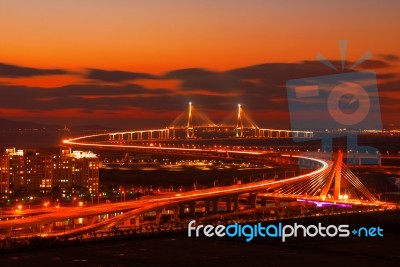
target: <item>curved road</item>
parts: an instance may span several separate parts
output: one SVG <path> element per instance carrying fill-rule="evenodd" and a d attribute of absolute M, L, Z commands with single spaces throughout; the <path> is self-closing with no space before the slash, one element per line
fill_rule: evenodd
<path fill-rule="evenodd" d="M 325 172 L 329 172 L 332 165 L 329 161 L 307 157 L 299 156 L 281 155 L 285 157 L 296 157 L 317 162 L 321 167 L 309 173 L 278 181 L 268 180 L 244 184 L 190 191 L 178 194 L 170 194 L 158 196 L 150 199 L 124 202 L 111 204 L 102 204 L 98 206 L 51 209 L 49 213 L 11 220 L 5 221 L 0 221 L 0 229 L 4 232 L 12 232 L 13 229 L 33 227 L 37 225 L 42 225 L 70 219 L 85 217 L 89 217 L 121 211 L 127 211 L 121 215 L 93 224 L 77 229 L 73 229 L 60 233 L 48 233 L 48 236 L 71 235 L 78 235 L 106 227 L 116 225 L 128 219 L 136 217 L 147 212 L 164 208 L 187 202 L 225 196 L 264 191 L 271 188 L 278 187 L 285 184 L 298 181 L 305 179 L 312 178 Z M 247 151 L 247 153 L 261 153 Z"/>

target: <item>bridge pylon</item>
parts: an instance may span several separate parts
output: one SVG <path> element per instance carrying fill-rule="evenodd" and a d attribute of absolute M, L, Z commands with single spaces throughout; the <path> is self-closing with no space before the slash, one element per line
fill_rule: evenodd
<path fill-rule="evenodd" d="M 341 194 L 340 193 L 341 181 L 342 175 L 342 169 L 343 153 L 339 150 L 337 158 L 329 174 L 327 182 L 323 188 L 321 192 L 320 196 L 322 200 L 325 200 L 328 192 L 332 185 L 332 183 L 334 183 L 333 192 L 333 199 L 338 200 L 339 200 Z"/>
<path fill-rule="evenodd" d="M 372 204 L 378 202 L 374 195 L 373 195 L 361 181 L 343 162 L 343 153 L 338 151 L 336 160 L 329 163 L 329 168 L 317 175 L 310 176 L 308 179 L 285 184 L 276 189 L 276 192 L 282 195 L 287 195 L 291 197 L 295 196 L 302 199 L 304 196 L 308 199 L 310 197 L 320 198 L 320 200 L 334 203 L 338 202 L 358 203 L 365 200 Z"/>
<path fill-rule="evenodd" d="M 193 123 L 192 108 L 192 104 L 193 103 L 189 102 L 188 117 L 186 128 L 186 138 L 194 138 L 194 128 Z"/>
<path fill-rule="evenodd" d="M 236 137 L 243 137 L 244 133 L 244 129 L 242 117 L 242 111 L 241 104 L 238 104 L 237 120 L 236 125 Z"/>

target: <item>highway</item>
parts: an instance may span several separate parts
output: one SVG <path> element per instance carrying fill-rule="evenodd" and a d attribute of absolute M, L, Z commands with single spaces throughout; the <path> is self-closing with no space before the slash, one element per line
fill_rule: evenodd
<path fill-rule="evenodd" d="M 123 212 L 123 214 L 100 222 L 76 229 L 71 229 L 66 232 L 60 233 L 48 233 L 49 236 L 54 236 L 66 234 L 71 235 L 76 235 L 99 229 L 116 225 L 128 219 L 136 217 L 144 213 L 169 207 L 182 203 L 199 200 L 247 193 L 264 191 L 271 188 L 278 187 L 285 184 L 306 179 L 322 173 L 328 171 L 331 166 L 330 162 L 323 160 L 298 156 L 291 157 L 300 157 L 309 160 L 318 162 L 321 167 L 309 173 L 286 179 L 277 181 L 271 180 L 267 180 L 238 185 L 235 185 L 190 191 L 176 194 L 167 194 L 156 196 L 151 198 L 115 203 L 84 207 L 65 207 L 46 209 L 48 213 L 21 218 L 12 220 L 0 221 L 0 231 L 6 233 L 16 229 L 33 227 L 77 218 L 86 218 L 98 215 L 115 213 L 118 212 Z"/>
<path fill-rule="evenodd" d="M 7 235 L 16 230 L 23 229 L 32 229 L 39 226 L 41 227 L 59 222 L 81 218 L 91 219 L 99 215 L 113 215 L 99 221 L 94 221 L 78 228 L 70 227 L 61 232 L 59 231 L 46 230 L 42 235 L 49 236 L 59 236 L 63 235 L 74 236 L 92 232 L 100 229 L 104 229 L 122 224 L 125 221 L 132 219 L 149 212 L 154 211 L 159 212 L 165 208 L 176 208 L 179 204 L 183 204 L 198 201 L 217 199 L 222 197 L 237 196 L 243 194 L 266 192 L 269 189 L 278 188 L 285 185 L 291 185 L 298 182 L 306 181 L 319 180 L 323 176 L 329 176 L 333 166 L 333 162 L 329 160 L 321 159 L 313 155 L 292 155 L 280 154 L 279 157 L 288 159 L 289 161 L 295 159 L 298 161 L 309 161 L 316 168 L 308 173 L 280 180 L 265 180 L 243 184 L 234 185 L 197 190 L 179 193 L 173 193 L 153 196 L 131 201 L 90 206 L 49 208 L 33 211 L 15 211 L 15 215 L 24 216 L 16 219 L 0 221 L 0 234 Z M 210 149 L 184 148 L 165 147 L 157 146 L 151 147 L 147 146 L 108 144 L 85 143 L 79 138 L 64 140 L 64 143 L 70 145 L 80 145 L 94 147 L 125 148 L 133 148 L 145 150 L 160 151 L 166 150 L 179 152 L 184 151 L 189 152 L 208 153 Z M 257 157 L 268 154 L 268 152 L 245 150 L 220 150 L 216 149 L 215 152 L 243 155 L 251 155 Z M 355 200 L 346 199 L 345 201 L 337 200 L 325 200 L 334 204 L 339 203 L 357 205 L 371 205 L 371 203 Z M 278 199 L 298 199 L 299 195 L 278 194 L 274 193 L 268 195 Z M 313 197 L 305 195 L 300 197 L 305 200 L 315 201 L 322 200 L 317 197 Z M 35 212 L 42 212 L 44 213 L 34 215 Z M 382 203 L 374 203 L 379 205 Z"/>

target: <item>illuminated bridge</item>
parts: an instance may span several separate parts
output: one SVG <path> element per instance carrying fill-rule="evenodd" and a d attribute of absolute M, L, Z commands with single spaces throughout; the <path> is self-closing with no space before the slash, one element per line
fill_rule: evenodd
<path fill-rule="evenodd" d="M 239 211 L 239 198 L 247 198 L 249 207 L 254 208 L 264 203 L 267 198 L 274 201 L 279 209 L 279 201 L 289 200 L 301 202 L 311 202 L 317 205 L 335 205 L 369 207 L 390 207 L 387 203 L 378 202 L 375 198 L 361 182 L 342 162 L 342 154 L 339 153 L 335 162 L 320 159 L 309 156 L 293 155 L 275 155 L 269 160 L 276 160 L 283 164 L 301 166 L 301 173 L 292 177 L 281 179 L 272 179 L 234 185 L 162 195 L 156 195 L 145 199 L 109 204 L 104 204 L 86 207 L 77 207 L 55 208 L 47 210 L 44 214 L 33 215 L 25 214 L 23 218 L 5 221 L 0 221 L 0 234 L 4 236 L 14 235 L 20 237 L 25 237 L 34 235 L 71 237 L 109 229 L 113 227 L 136 227 L 140 225 L 145 214 L 154 213 L 155 223 L 159 225 L 162 215 L 166 212 L 173 215 L 173 220 L 178 221 L 186 214 L 190 216 L 196 216 L 196 209 L 200 206 L 204 208 L 206 214 L 217 214 L 222 202 L 226 212 Z M 246 151 L 247 153 L 262 157 L 265 154 L 258 152 Z"/>
<path fill-rule="evenodd" d="M 110 133 L 79 137 L 63 141 L 65 145 L 109 149 L 133 150 L 151 153 L 164 153 L 243 158 L 260 161 L 265 163 L 295 167 L 297 172 L 292 177 L 264 179 L 243 184 L 235 184 L 227 186 L 145 197 L 139 200 L 82 207 L 64 207 L 47 209 L 39 214 L 21 213 L 21 218 L 0 222 L 0 236 L 11 236 L 28 237 L 33 235 L 70 237 L 102 231 L 116 227 L 137 227 L 145 222 L 144 216 L 152 213 L 156 224 L 160 224 L 163 214 L 173 215 L 172 220 L 177 221 L 186 216 L 196 217 L 196 209 L 202 208 L 207 216 L 220 213 L 221 203 L 227 213 L 240 210 L 240 201 L 246 199 L 246 207 L 253 209 L 264 206 L 266 202 L 275 203 L 275 209 L 280 210 L 280 201 L 308 202 L 312 205 L 321 206 L 327 205 L 351 207 L 369 208 L 392 207 L 388 204 L 378 201 L 352 172 L 342 163 L 343 155 L 339 151 L 335 161 L 323 159 L 318 154 L 283 154 L 269 151 L 220 148 L 169 146 L 163 140 L 176 140 L 179 130 L 183 135 L 182 140 L 194 139 L 201 129 L 214 134 L 221 132 L 231 132 L 238 138 L 253 138 L 312 137 L 312 132 L 274 130 L 260 128 L 244 113 L 240 104 L 232 123 L 227 122 L 219 126 L 212 123 L 207 117 L 195 110 L 190 102 L 187 111 L 177 117 L 172 126 L 162 129 L 158 129 Z M 155 142 L 141 142 L 155 139 L 160 140 L 159 145 L 154 145 Z"/>
<path fill-rule="evenodd" d="M 79 137 L 64 141 L 65 144 L 74 145 L 101 144 L 105 147 L 110 147 L 110 145 L 128 145 L 136 143 L 140 141 L 152 141 L 185 140 L 198 138 L 205 139 L 209 136 L 213 139 L 217 137 L 222 138 L 226 138 L 230 137 L 239 138 L 309 138 L 313 136 L 313 132 L 309 131 L 296 131 L 280 129 L 272 129 L 262 128 L 257 125 L 244 110 L 239 103 L 237 110 L 225 119 L 223 123 L 218 125 L 211 121 L 206 115 L 199 111 L 190 102 L 188 108 L 179 115 L 168 127 L 156 129 L 147 129 L 116 132 Z M 205 136 L 200 136 L 202 134 Z"/>

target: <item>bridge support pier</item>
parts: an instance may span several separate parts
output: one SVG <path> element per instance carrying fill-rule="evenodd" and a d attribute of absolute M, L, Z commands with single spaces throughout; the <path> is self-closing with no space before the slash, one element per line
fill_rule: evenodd
<path fill-rule="evenodd" d="M 226 210 L 227 212 L 236 211 L 239 209 L 239 196 L 237 195 L 233 196 L 230 196 L 226 197 Z M 233 202 L 233 209 L 232 206 L 232 200 Z"/>
<path fill-rule="evenodd" d="M 189 205 L 189 210 L 190 216 L 194 217 L 195 215 L 195 202 L 190 202 Z"/>
<path fill-rule="evenodd" d="M 218 198 L 214 198 L 212 202 L 213 202 L 213 213 L 217 213 L 218 211 L 218 201 L 219 199 Z"/>
<path fill-rule="evenodd" d="M 155 220 L 156 218 L 156 223 L 157 225 L 160 224 L 162 215 L 162 210 L 156 210 L 156 214 L 155 218 L 156 216 Z"/>
<path fill-rule="evenodd" d="M 235 195 L 233 198 L 234 204 L 234 211 L 238 211 L 239 209 L 239 195 Z"/>
<path fill-rule="evenodd" d="M 250 193 L 249 195 L 249 199 L 248 199 L 250 207 L 252 208 L 256 208 L 257 197 L 257 193 Z"/>
<path fill-rule="evenodd" d="M 232 200 L 231 197 L 226 197 L 226 210 L 227 212 L 231 212 L 232 210 L 232 204 L 231 206 L 232 202 L 231 204 Z"/>
<path fill-rule="evenodd" d="M 204 202 L 205 210 L 206 213 L 210 213 L 210 201 L 209 200 L 205 200 Z"/>
<path fill-rule="evenodd" d="M 264 207 L 266 206 L 266 198 L 264 197 L 262 198 L 261 199 L 261 206 Z"/>
<path fill-rule="evenodd" d="M 180 207 L 179 205 L 175 207 L 174 210 L 174 222 L 179 222 L 180 220 Z"/>
<path fill-rule="evenodd" d="M 134 218 L 134 221 L 135 227 L 139 227 L 140 225 L 140 216 L 138 216 Z"/>
<path fill-rule="evenodd" d="M 185 212 L 185 204 L 180 204 L 179 207 L 179 214 L 180 216 L 184 216 Z"/>

